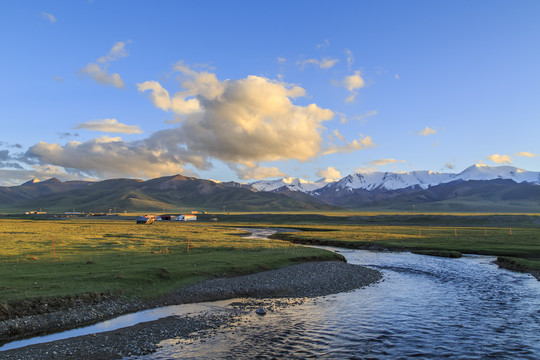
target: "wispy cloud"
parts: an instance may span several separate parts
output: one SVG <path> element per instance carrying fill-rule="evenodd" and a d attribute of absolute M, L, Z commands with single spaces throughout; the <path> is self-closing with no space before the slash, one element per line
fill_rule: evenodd
<path fill-rule="evenodd" d="M 100 120 L 94 120 L 78 124 L 74 129 L 85 129 L 93 131 L 98 131 L 102 132 L 115 133 L 134 134 L 143 133 L 139 126 L 133 125 L 128 125 L 120 123 L 115 119 L 102 119 Z"/>
<path fill-rule="evenodd" d="M 321 44 L 317 44 L 317 49 L 321 49 L 326 48 L 330 46 L 330 43 L 328 39 L 324 39 L 324 40 Z"/>
<path fill-rule="evenodd" d="M 229 166 L 237 173 L 239 178 L 247 180 L 250 179 L 255 179 L 259 180 L 267 178 L 278 177 L 283 177 L 287 175 L 282 172 L 276 167 L 268 167 L 258 166 L 252 168 L 240 165 L 241 166 L 234 165 Z"/>
<path fill-rule="evenodd" d="M 370 117 L 374 116 L 378 114 L 378 111 L 376 110 L 370 110 L 372 111 L 368 111 L 368 112 L 361 115 L 355 116 L 351 118 L 352 120 L 365 121 L 366 121 L 367 118 Z"/>
<path fill-rule="evenodd" d="M 60 138 L 65 138 L 78 137 L 79 135 L 78 133 L 62 132 L 58 134 Z"/>
<path fill-rule="evenodd" d="M 370 165 L 378 167 L 383 166 L 390 164 L 402 163 L 406 162 L 405 160 L 389 159 L 380 159 L 378 160 L 377 160 L 369 162 Z"/>
<path fill-rule="evenodd" d="M 52 24 L 54 24 L 56 22 L 56 18 L 55 16 L 51 14 L 46 12 L 42 12 L 41 15 L 41 17 L 47 20 Z"/>
<path fill-rule="evenodd" d="M 313 65 L 320 68 L 321 69 L 328 69 L 332 68 L 335 64 L 339 62 L 339 59 L 325 58 L 320 60 L 316 59 L 310 59 L 299 61 L 298 63 L 301 67 L 303 69 L 308 65 Z"/>
<path fill-rule="evenodd" d="M 417 135 L 423 136 L 427 136 L 431 135 L 436 134 L 437 131 L 435 129 L 429 128 L 427 125 L 423 130 L 417 133 Z"/>
<path fill-rule="evenodd" d="M 523 157 L 531 157 L 529 158 L 535 157 L 540 155 L 538 154 L 533 153 L 529 152 L 519 152 L 515 154 L 516 156 Z"/>
<path fill-rule="evenodd" d="M 354 65 L 355 60 L 351 50 L 347 49 L 345 49 L 346 58 L 349 71 L 351 70 L 353 63 Z"/>
<path fill-rule="evenodd" d="M 511 158 L 507 155 L 494 154 L 492 155 L 487 156 L 488 159 L 498 164 L 510 164 L 512 163 Z"/>
<path fill-rule="evenodd" d="M 322 153 L 322 155 L 328 155 L 338 153 L 350 153 L 354 151 L 375 147 L 375 144 L 370 136 L 365 136 L 351 142 L 340 145 L 334 145 L 336 144 L 331 145 L 325 149 Z"/>
<path fill-rule="evenodd" d="M 97 59 L 96 62 L 90 63 L 82 69 L 80 73 L 88 75 L 100 84 L 113 86 L 119 88 L 124 88 L 124 82 L 118 73 L 108 74 L 108 68 L 110 63 L 124 57 L 128 56 L 128 52 L 125 48 L 126 44 L 130 43 L 131 41 L 125 42 L 116 42 L 108 54 Z"/>

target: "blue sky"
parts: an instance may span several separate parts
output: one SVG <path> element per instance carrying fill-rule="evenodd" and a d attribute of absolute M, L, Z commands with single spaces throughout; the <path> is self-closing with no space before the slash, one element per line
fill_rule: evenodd
<path fill-rule="evenodd" d="M 257 179 L 290 176 L 313 180 L 323 177 L 340 177 L 356 171 L 403 171 L 422 170 L 458 172 L 473 164 L 508 165 L 540 171 L 540 46 L 540 1 L 282 1 L 71 1 L 4 1 L 0 2 L 1 57 L 0 116 L 0 185 L 16 185 L 33 178 L 100 179 L 121 177 L 150 178 L 178 173 L 220 180 L 253 181 Z"/>

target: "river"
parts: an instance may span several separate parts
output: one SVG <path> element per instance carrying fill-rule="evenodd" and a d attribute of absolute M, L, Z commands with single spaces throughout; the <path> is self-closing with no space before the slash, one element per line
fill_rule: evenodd
<path fill-rule="evenodd" d="M 384 273 L 384 281 L 363 289 L 319 298 L 263 316 L 249 315 L 235 327 L 226 329 L 209 338 L 165 341 L 159 352 L 137 359 L 251 359 L 255 358 L 392 359 L 420 358 L 483 359 L 540 359 L 540 283 L 530 275 L 499 269 L 492 262 L 496 258 L 487 256 L 465 256 L 459 259 L 441 258 L 404 253 L 333 249 L 341 252 L 349 263 L 364 265 L 378 269 Z"/>

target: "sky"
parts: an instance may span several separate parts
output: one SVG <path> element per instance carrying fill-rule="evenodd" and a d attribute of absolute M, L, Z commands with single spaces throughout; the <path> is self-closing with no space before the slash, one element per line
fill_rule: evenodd
<path fill-rule="evenodd" d="M 339 178 L 358 171 L 402 171 L 425 170 L 457 173 L 474 164 L 509 165 L 533 171 L 540 171 L 540 2 L 535 0 L 419 1 L 107 1 L 99 0 L 45 1 L 5 1 L 0 2 L 0 128 L 0 186 L 18 185 L 32 179 L 97 180 L 112 178 L 152 178 L 177 174 L 215 180 L 248 182 L 289 176 L 307 179 Z"/>

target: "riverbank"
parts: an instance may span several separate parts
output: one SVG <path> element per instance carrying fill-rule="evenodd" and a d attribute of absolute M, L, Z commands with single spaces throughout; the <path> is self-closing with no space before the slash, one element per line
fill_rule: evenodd
<path fill-rule="evenodd" d="M 489 255 L 507 259 L 498 262 L 499 266 L 515 271 L 530 273 L 538 279 L 540 270 L 540 230 L 536 227 L 486 227 L 475 224 L 477 226 L 463 227 L 433 226 L 427 223 L 423 226 L 363 225 L 336 225 L 315 224 L 307 226 L 294 226 L 295 232 L 274 234 L 271 238 L 284 240 L 297 244 L 327 246 L 356 249 L 380 251 L 408 251 L 425 255 L 430 255 L 455 258 L 465 254 Z"/>
<path fill-rule="evenodd" d="M 292 265 L 278 269 L 240 277 L 212 279 L 193 285 L 151 302 L 127 302 L 107 300 L 99 304 L 85 305 L 71 309 L 64 309 L 47 314 L 6 320 L 0 323 L 0 337 L 3 342 L 25 335 L 50 332 L 98 321 L 128 312 L 159 306 L 228 299 L 241 297 L 254 298 L 286 298 L 285 305 L 289 302 L 294 303 L 296 298 L 315 297 L 353 290 L 380 281 L 383 276 L 380 272 L 360 266 L 339 262 L 312 262 Z M 53 343 L 41 344 L 0 352 L 0 359 L 78 359 L 82 358 L 105 359 L 116 359 L 135 354 L 145 354 L 154 351 L 161 340 L 177 337 L 184 337 L 194 331 L 213 329 L 231 323 L 239 311 L 247 311 L 241 307 L 222 314 L 206 314 L 194 316 L 171 317 L 110 332 L 57 341 Z"/>

